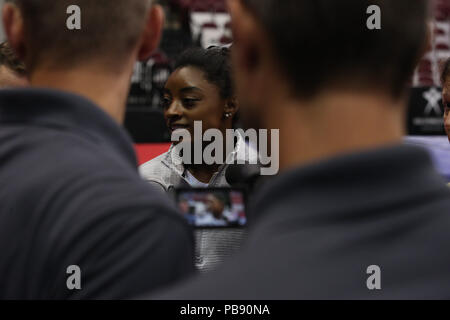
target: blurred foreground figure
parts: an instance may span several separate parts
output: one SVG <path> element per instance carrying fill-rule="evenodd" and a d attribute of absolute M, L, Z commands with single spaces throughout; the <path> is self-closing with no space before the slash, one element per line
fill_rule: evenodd
<path fill-rule="evenodd" d="M 26 77 L 26 70 L 24 64 L 18 59 L 13 51 L 10 47 L 7 42 L 0 43 L 0 88 L 4 88 L 23 87 L 28 86 L 28 81 Z"/>
<path fill-rule="evenodd" d="M 444 122 L 445 130 L 448 136 L 450 142 L 450 57 L 444 64 L 441 79 L 443 89 L 442 94 L 442 100 L 444 107 Z"/>
<path fill-rule="evenodd" d="M 150 6 L 148 0 L 116 0 L 112 6 L 109 0 L 83 0 L 77 1 L 83 12 L 81 30 L 69 30 L 66 25 L 66 10 L 73 2 L 69 0 L 45 0 L 33 1 L 20 0 L 7 3 L 3 9 L 3 20 L 9 41 L 20 59 L 25 62 L 33 88 L 0 91 L 0 180 L 3 186 L 0 192 L 0 250 L 2 257 L 0 264 L 0 299 L 123 299 L 155 289 L 179 279 L 193 270 L 193 237 L 187 225 L 162 192 L 151 187 L 139 177 L 132 141 L 121 126 L 125 111 L 125 104 L 133 67 L 137 59 L 146 59 L 158 44 L 163 17 L 162 8 Z"/>
<path fill-rule="evenodd" d="M 161 294 L 157 298 L 184 299 L 369 299 L 450 298 L 450 191 L 436 172 L 426 151 L 401 144 L 404 128 L 408 81 L 425 45 L 427 2 L 422 0 L 347 0 L 341 1 L 319 0 L 231 0 L 229 4 L 234 34 L 233 61 L 242 116 L 250 127 L 280 129 L 280 153 L 281 175 L 268 183 L 256 197 L 250 217 L 252 223 L 247 245 L 239 255 L 216 272 L 187 282 L 182 286 Z M 377 5 L 381 11 L 381 29 L 371 29 L 371 14 L 366 13 L 370 5 Z"/>

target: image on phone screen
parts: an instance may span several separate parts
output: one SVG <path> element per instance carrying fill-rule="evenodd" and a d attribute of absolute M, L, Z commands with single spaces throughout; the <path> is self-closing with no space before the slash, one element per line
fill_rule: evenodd
<path fill-rule="evenodd" d="M 240 227 L 246 226 L 247 222 L 245 203 L 245 194 L 243 190 L 227 188 L 201 189 L 192 188 L 190 189 L 180 189 L 176 190 L 176 200 L 179 209 L 190 225 L 201 228 Z"/>

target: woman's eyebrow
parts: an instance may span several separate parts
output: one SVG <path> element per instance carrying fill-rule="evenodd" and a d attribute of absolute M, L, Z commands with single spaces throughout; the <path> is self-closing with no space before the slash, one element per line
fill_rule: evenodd
<path fill-rule="evenodd" d="M 165 94 L 171 95 L 171 91 L 169 89 L 165 88 L 163 90 L 164 95 Z"/>
<path fill-rule="evenodd" d="M 200 88 L 192 86 L 193 87 L 187 87 L 180 89 L 180 92 L 183 93 L 192 92 L 196 92 L 196 91 L 201 93 L 203 91 Z"/>

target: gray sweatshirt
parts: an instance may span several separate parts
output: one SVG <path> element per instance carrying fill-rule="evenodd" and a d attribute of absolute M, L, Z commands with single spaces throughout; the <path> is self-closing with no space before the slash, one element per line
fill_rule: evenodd
<path fill-rule="evenodd" d="M 196 246 L 196 265 L 199 271 L 209 271 L 214 269 L 228 257 L 235 253 L 241 246 L 246 236 L 245 229 L 232 228 L 220 229 L 207 229 L 195 228 Z M 180 159 L 173 159 L 178 156 L 172 151 L 174 147 L 172 145 L 169 151 L 154 159 L 144 164 L 140 168 L 141 176 L 150 183 L 159 187 L 166 192 L 171 192 L 176 188 L 190 186 L 186 178 L 186 168 L 181 164 L 177 165 L 176 163 L 181 163 Z M 225 176 L 226 170 L 228 166 L 227 163 L 237 160 L 257 161 L 258 156 L 257 151 L 246 143 L 243 137 L 239 134 L 234 151 L 228 155 L 226 163 L 220 166 L 219 170 L 213 176 L 208 186 L 212 188 L 219 187 L 230 187 Z"/>

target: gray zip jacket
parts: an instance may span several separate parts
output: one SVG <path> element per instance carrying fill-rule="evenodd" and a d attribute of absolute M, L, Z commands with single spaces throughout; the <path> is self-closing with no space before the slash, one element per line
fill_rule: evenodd
<path fill-rule="evenodd" d="M 246 236 L 245 229 L 230 228 L 222 229 L 205 229 L 195 228 L 196 248 L 196 266 L 199 271 L 204 272 L 213 270 L 227 258 L 239 250 Z M 154 159 L 142 165 L 139 170 L 142 177 L 150 183 L 159 187 L 166 192 L 171 192 L 178 187 L 190 187 L 185 177 L 186 170 L 182 164 L 177 165 L 177 163 L 181 163 L 181 159 L 173 159 L 173 157 L 177 157 L 176 152 L 172 152 L 174 146 L 172 145 L 169 151 Z M 225 174 L 228 167 L 227 163 L 231 163 L 238 160 L 255 161 L 258 159 L 257 151 L 252 147 L 247 144 L 241 134 L 238 134 L 235 149 L 228 155 L 226 163 L 220 166 L 218 172 L 214 174 L 208 186 L 212 188 L 217 187 L 231 187 L 226 180 Z"/>
<path fill-rule="evenodd" d="M 172 145 L 169 151 L 148 162 L 141 165 L 139 169 L 142 177 L 146 180 L 162 188 L 167 192 L 178 187 L 190 187 L 185 177 L 186 173 L 186 170 L 183 164 L 176 165 L 182 162 L 178 155 L 173 150 L 174 146 Z M 238 133 L 236 145 L 234 151 L 229 154 L 226 160 L 226 163 L 220 166 L 219 170 L 213 176 L 208 186 L 212 188 L 215 187 L 231 187 L 226 180 L 225 174 L 228 167 L 227 163 L 235 161 L 255 161 L 259 158 L 257 152 L 253 147 L 248 145 L 240 133 Z M 177 160 L 173 158 L 177 156 Z"/>

